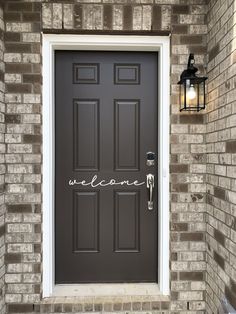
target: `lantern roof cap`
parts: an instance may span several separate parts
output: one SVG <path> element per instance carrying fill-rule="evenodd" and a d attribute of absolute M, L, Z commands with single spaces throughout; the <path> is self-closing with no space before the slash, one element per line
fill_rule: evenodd
<path fill-rule="evenodd" d="M 202 82 L 207 80 L 208 78 L 209 77 L 205 77 L 191 76 L 192 77 L 188 76 L 189 77 L 185 76 L 187 77 L 182 77 L 178 83 L 179 84 L 181 84 L 187 81 L 187 80 L 191 80 L 190 81 L 191 84 L 196 83 L 198 84 Z"/>

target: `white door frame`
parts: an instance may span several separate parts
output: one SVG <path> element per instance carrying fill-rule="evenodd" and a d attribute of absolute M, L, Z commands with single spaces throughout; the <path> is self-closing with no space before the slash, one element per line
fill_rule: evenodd
<path fill-rule="evenodd" d="M 54 284 L 54 180 L 55 176 L 54 163 L 55 152 L 54 149 L 54 127 L 55 123 L 54 118 L 54 54 L 55 50 L 91 50 L 124 51 L 155 51 L 159 53 L 159 61 L 158 70 L 159 74 L 158 83 L 158 125 L 159 129 L 158 134 L 159 138 L 158 157 L 158 283 L 161 294 L 169 295 L 169 135 L 170 81 L 170 42 L 168 36 L 162 36 L 98 35 L 73 35 L 51 34 L 43 34 L 43 104 L 42 108 L 43 120 L 43 297 L 48 297 L 52 295 Z"/>

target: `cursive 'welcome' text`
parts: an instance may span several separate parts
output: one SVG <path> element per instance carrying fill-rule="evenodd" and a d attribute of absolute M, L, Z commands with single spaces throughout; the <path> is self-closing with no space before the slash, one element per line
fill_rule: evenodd
<path fill-rule="evenodd" d="M 71 180 L 70 178 L 69 183 L 70 186 L 77 185 L 85 186 L 89 186 L 93 188 L 99 187 L 114 186 L 125 186 L 123 185 L 130 186 L 140 186 L 146 183 L 144 182 L 139 182 L 138 180 L 132 181 L 129 180 L 117 181 L 115 179 L 105 180 L 100 180 L 99 182 L 97 175 L 94 175 L 92 179 L 91 180 L 87 182 L 86 180 L 78 181 L 75 179 Z"/>

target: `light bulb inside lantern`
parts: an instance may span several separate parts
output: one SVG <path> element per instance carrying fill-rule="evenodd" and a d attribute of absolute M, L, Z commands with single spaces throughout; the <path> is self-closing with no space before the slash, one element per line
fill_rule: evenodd
<path fill-rule="evenodd" d="M 196 93 L 195 89 L 193 85 L 189 85 L 191 86 L 188 88 L 187 94 L 187 98 L 190 100 L 192 100 L 196 98 Z"/>

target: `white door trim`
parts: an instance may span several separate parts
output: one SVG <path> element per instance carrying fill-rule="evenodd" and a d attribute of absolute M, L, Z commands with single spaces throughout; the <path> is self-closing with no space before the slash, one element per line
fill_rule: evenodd
<path fill-rule="evenodd" d="M 43 297 L 48 297 L 52 295 L 55 280 L 54 279 L 54 180 L 55 176 L 54 169 L 54 75 L 54 54 L 55 50 L 96 50 L 119 51 L 159 51 L 159 62 L 158 69 L 159 73 L 158 110 L 159 139 L 158 156 L 158 198 L 159 202 L 158 207 L 158 282 L 160 293 L 167 295 L 169 294 L 169 135 L 170 81 L 170 45 L 168 36 L 133 36 L 127 35 L 123 36 L 115 35 L 73 35 L 51 34 L 43 34 L 43 41 L 43 131 Z"/>

